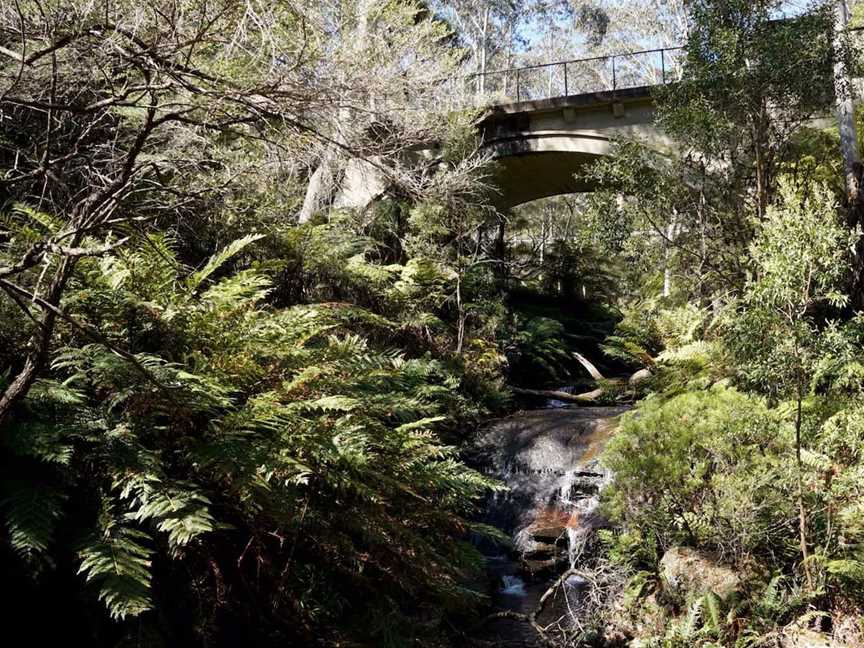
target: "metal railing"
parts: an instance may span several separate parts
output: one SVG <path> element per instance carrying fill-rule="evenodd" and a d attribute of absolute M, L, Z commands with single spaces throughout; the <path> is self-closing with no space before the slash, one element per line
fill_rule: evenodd
<path fill-rule="evenodd" d="M 448 93 L 462 105 L 532 101 L 582 94 L 613 91 L 642 86 L 662 85 L 681 79 L 683 47 L 671 47 L 646 50 L 579 59 L 538 64 L 506 69 L 473 73 L 456 80 L 461 86 Z"/>

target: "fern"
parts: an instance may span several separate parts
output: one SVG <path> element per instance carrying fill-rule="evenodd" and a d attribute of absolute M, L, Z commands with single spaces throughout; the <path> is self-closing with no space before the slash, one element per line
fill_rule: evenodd
<path fill-rule="evenodd" d="M 186 286 L 189 291 L 193 292 L 199 288 L 203 282 L 207 280 L 210 276 L 230 259 L 238 254 L 251 244 L 263 238 L 263 235 L 255 234 L 251 234 L 234 241 L 218 252 L 209 258 L 202 269 L 191 274 L 186 280 Z"/>
<path fill-rule="evenodd" d="M 10 449 L 18 456 L 30 456 L 48 464 L 69 465 L 73 457 L 74 447 L 67 436 L 75 433 L 74 425 L 64 425 L 36 419 L 19 424 L 10 429 L 6 441 Z"/>
<path fill-rule="evenodd" d="M 296 404 L 300 409 L 307 410 L 316 410 L 324 412 L 349 412 L 360 406 L 360 402 L 353 398 L 345 396 L 332 395 L 322 397 L 313 401 L 301 402 Z"/>
<path fill-rule="evenodd" d="M 270 279 L 253 270 L 247 270 L 225 278 L 208 288 L 201 296 L 202 303 L 222 310 L 242 308 L 260 301 L 267 295 L 271 285 Z"/>
<path fill-rule="evenodd" d="M 703 597 L 704 603 L 704 625 L 705 629 L 714 634 L 718 634 L 721 630 L 723 624 L 722 603 L 719 597 L 711 591 Z"/>
<path fill-rule="evenodd" d="M 144 532 L 112 522 L 100 537 L 91 539 L 78 553 L 81 563 L 78 573 L 84 574 L 86 582 L 95 584 L 98 588 L 98 597 L 105 605 L 112 618 L 121 619 L 138 616 L 152 608 L 151 589 L 151 557 L 154 551 L 143 544 L 152 539 Z"/>
<path fill-rule="evenodd" d="M 369 593 L 410 594 L 456 601 L 459 569 L 476 564 L 476 553 L 463 543 L 469 527 L 461 517 L 475 508 L 484 492 L 501 486 L 461 463 L 456 449 L 438 440 L 437 429 L 451 427 L 456 416 L 482 411 L 464 393 L 462 368 L 428 357 L 407 357 L 403 349 L 382 347 L 398 332 L 407 333 L 398 320 L 359 306 L 339 303 L 304 305 L 278 310 L 262 304 L 271 280 L 250 269 L 213 280 L 217 269 L 258 237 L 246 237 L 211 257 L 198 272 L 189 273 L 178 261 L 168 237 L 159 237 L 140 249 L 123 251 L 103 261 L 82 260 L 84 288 L 71 297 L 68 308 L 84 321 L 90 320 L 131 357 L 122 357 L 101 345 L 80 343 L 73 337 L 52 358 L 53 382 L 40 384 L 31 403 L 52 415 L 28 421 L 21 449 L 88 487 L 76 499 L 92 498 L 94 490 L 106 493 L 101 531 L 80 550 L 80 570 L 115 619 L 131 618 L 151 608 L 151 559 L 183 560 L 197 555 L 189 545 L 219 546 L 218 556 L 245 554 L 239 535 L 225 533 L 228 519 L 243 530 L 263 564 L 282 565 L 288 552 L 271 538 L 288 538 L 309 565 L 297 561 L 277 590 L 262 577 L 261 593 L 284 607 L 284 591 L 302 592 L 301 605 L 330 612 L 347 578 Z M 348 285 L 388 292 L 397 308 L 414 309 L 391 287 L 404 275 L 402 267 L 376 268 L 358 256 L 351 271 L 339 270 Z M 47 547 L 52 537 L 45 532 L 30 544 Z M 174 570 L 159 571 L 169 577 L 162 591 L 171 591 Z M 197 560 L 185 563 L 198 580 Z M 346 238 L 344 252 L 357 244 Z"/>
<path fill-rule="evenodd" d="M 181 482 L 165 482 L 156 475 L 144 473 L 125 473 L 115 476 L 113 487 L 120 490 L 120 498 L 125 501 L 130 509 L 125 518 L 139 522 L 152 522 L 160 532 L 168 534 L 169 546 L 174 550 L 187 544 L 197 537 L 214 530 L 215 521 L 210 512 L 211 501 L 192 484 Z"/>
<path fill-rule="evenodd" d="M 849 586 L 858 589 L 864 589 L 864 560 L 857 560 L 851 559 L 837 559 L 827 561 L 825 565 L 827 572 L 833 577 L 844 582 Z"/>
<path fill-rule="evenodd" d="M 62 515 L 65 497 L 56 491 L 44 486 L 36 486 L 24 483 L 14 483 L 5 485 L 6 493 L 0 504 L 9 536 L 9 541 L 12 548 L 20 557 L 32 563 L 45 558 L 50 563 L 47 553 L 53 540 L 57 523 Z"/>

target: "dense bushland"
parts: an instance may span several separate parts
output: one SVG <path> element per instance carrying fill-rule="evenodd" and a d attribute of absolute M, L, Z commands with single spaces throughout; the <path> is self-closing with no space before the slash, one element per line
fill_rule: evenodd
<path fill-rule="evenodd" d="M 500 535 L 474 520 L 482 500 L 501 486 L 461 460 L 476 424 L 522 404 L 508 387 L 594 386 L 574 350 L 603 370 L 601 402 L 642 400 L 625 416 L 603 459 L 616 475 L 604 498 L 614 528 L 603 530 L 595 563 L 627 581 L 623 595 L 589 620 L 648 646 L 771 645 L 803 629 L 851 646 L 862 640 L 864 599 L 864 381 L 862 303 L 862 199 L 856 121 L 843 102 L 860 67 L 855 45 L 828 2 L 816 3 L 796 19 L 778 21 L 779 1 L 714 0 L 678 3 L 612 2 L 431 3 L 389 0 L 339 3 L 163 0 L 148 3 L 24 0 L 0 5 L 0 515 L 10 619 L 39 642 L 83 640 L 99 646 L 461 645 L 485 604 L 477 539 Z M 689 29 L 680 84 L 655 90 L 659 125 L 677 146 L 661 154 L 636 141 L 614 141 L 611 155 L 583 168 L 581 180 L 599 187 L 591 196 L 559 196 L 502 212 L 496 209 L 496 172 L 474 128 L 483 109 L 460 110 L 450 81 L 468 68 L 556 55 L 564 31 L 595 54 L 623 41 L 621 20 L 642 21 L 649 10 L 661 16 L 633 37 L 640 42 L 679 22 Z M 684 545 L 741 574 L 735 596 L 673 596 L 661 575 L 663 554 Z M 376 193 L 363 210 L 339 207 L 363 174 L 375 176 Z M 842 130 L 815 120 L 837 108 Z M 545 51 L 523 49 L 543 29 Z M 625 378 L 638 369 L 645 379 L 629 386 Z M 470 79 L 481 105 L 484 82 Z"/>

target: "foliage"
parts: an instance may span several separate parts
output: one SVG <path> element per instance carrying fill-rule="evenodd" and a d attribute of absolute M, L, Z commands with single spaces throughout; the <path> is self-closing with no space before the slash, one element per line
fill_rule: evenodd
<path fill-rule="evenodd" d="M 717 550 L 733 561 L 749 555 L 767 555 L 790 551 L 788 485 L 778 478 L 785 477 L 787 469 L 780 459 L 790 440 L 788 427 L 757 398 L 748 396 L 720 383 L 708 390 L 683 393 L 666 400 L 655 396 L 644 400 L 637 412 L 626 416 L 617 435 L 607 446 L 604 462 L 616 474 L 609 495 L 609 507 L 615 517 L 652 536 L 664 548 L 680 543 L 694 543 Z"/>
<path fill-rule="evenodd" d="M 52 371 L 63 383 L 44 382 L 28 396 L 28 414 L 12 430 L 8 462 L 32 457 L 33 470 L 11 472 L 21 484 L 7 488 L 3 508 L 14 547 L 22 556 L 49 560 L 69 549 L 53 543 L 57 523 L 92 529 L 78 553 L 81 571 L 113 616 L 122 619 L 194 594 L 183 581 L 162 583 L 154 590 L 153 561 L 180 561 L 205 588 L 197 592 L 200 606 L 228 605 L 243 619 L 255 614 L 253 601 L 266 601 L 304 623 L 331 623 L 340 613 L 384 606 L 399 616 L 399 592 L 440 601 L 461 599 L 458 578 L 466 556 L 459 542 L 464 516 L 493 483 L 458 462 L 454 448 L 441 444 L 434 433 L 444 414 L 459 415 L 458 376 L 434 358 L 410 358 L 395 350 L 373 347 L 362 330 L 394 326 L 358 307 L 303 306 L 274 311 L 263 303 L 271 282 L 253 268 L 215 278 L 221 266 L 257 239 L 250 235 L 217 252 L 197 271 L 184 270 L 165 239 L 150 239 L 145 245 L 88 263 L 70 302 L 77 318 L 98 324 L 113 343 L 128 345 L 130 357 L 119 357 L 103 344 L 72 343 L 56 355 Z M 226 582 L 241 582 L 256 561 L 275 566 L 247 604 L 236 599 L 220 604 L 219 581 L 208 581 L 206 563 L 215 559 Z M 102 510 L 67 521 L 64 510 L 87 511 L 87 502 L 102 499 Z M 346 577 L 351 579 L 358 598 L 338 585 Z M 46 478 L 56 484 L 56 493 L 38 486 Z"/>
<path fill-rule="evenodd" d="M 560 381 L 568 376 L 568 366 L 571 360 L 571 353 L 565 339 L 565 329 L 559 321 L 544 317 L 534 317 L 522 322 L 517 316 L 516 330 L 511 343 L 513 347 L 508 355 L 510 370 L 515 380 L 533 375 L 538 375 L 548 381 L 552 380 Z"/>
<path fill-rule="evenodd" d="M 830 3 L 818 3 L 791 20 L 775 21 L 781 2 L 744 0 L 430 3 L 405 1 L 269 4 L 251 0 L 63 3 L 23 0 L 0 7 L 0 506 L 9 591 L 33 594 L 41 628 L 75 621 L 93 645 L 315 645 L 463 645 L 461 625 L 485 599 L 468 585 L 481 561 L 472 536 L 506 545 L 502 532 L 473 521 L 476 507 L 501 486 L 460 459 L 475 424 L 510 405 L 506 382 L 569 380 L 576 350 L 602 366 L 604 403 L 644 396 L 609 443 L 603 460 L 614 474 L 603 500 L 615 526 L 597 532 L 598 587 L 584 608 L 618 592 L 628 609 L 657 613 L 646 641 L 665 646 L 766 645 L 798 618 L 858 616 L 864 607 L 864 327 L 843 296 L 859 233 L 850 230 L 838 132 L 812 120 L 833 102 L 833 65 L 848 48 L 832 44 Z M 479 110 L 453 110 L 453 71 L 588 52 L 604 55 L 655 38 L 670 46 L 682 31 L 688 27 L 681 82 L 653 91 L 659 126 L 675 145 L 667 150 L 623 138 L 575 180 L 597 189 L 589 196 L 558 196 L 503 212 L 495 209 L 498 167 L 483 150 Z M 657 566 L 666 548 L 682 543 L 710 551 L 745 577 L 740 600 L 665 600 Z M 382 174 L 380 192 L 366 209 L 338 209 L 355 171 L 373 167 Z M 571 88 L 605 81 L 603 64 L 569 67 Z M 509 91 L 490 76 L 470 79 L 481 97 Z M 652 378 L 632 387 L 625 374 L 649 366 Z M 435 160 L 414 153 L 440 143 Z M 63 602 L 44 614 L 43 594 Z"/>
<path fill-rule="evenodd" d="M 845 305 L 846 297 L 836 289 L 844 275 L 844 261 L 858 236 L 837 223 L 835 202 L 829 188 L 817 184 L 806 196 L 800 197 L 791 185 L 782 183 L 779 203 L 770 208 L 751 247 L 754 276 L 749 283 L 741 306 L 732 318 L 728 330 L 727 344 L 738 361 L 742 378 L 747 385 L 760 388 L 775 396 L 781 396 L 795 390 L 802 390 L 809 382 L 818 349 L 819 332 L 814 319 L 815 308 Z"/>
<path fill-rule="evenodd" d="M 652 365 L 654 356 L 663 348 L 663 341 L 656 321 L 657 311 L 657 305 L 650 302 L 636 302 L 623 309 L 623 318 L 618 322 L 612 335 L 606 337 L 601 348 L 606 355 L 622 362 L 629 366 L 642 367 Z"/>

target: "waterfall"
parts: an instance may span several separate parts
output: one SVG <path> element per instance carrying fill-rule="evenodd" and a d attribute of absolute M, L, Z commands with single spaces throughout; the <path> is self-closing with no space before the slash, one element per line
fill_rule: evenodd
<path fill-rule="evenodd" d="M 494 560 L 487 561 L 487 570 L 495 584 L 492 600 L 497 607 L 525 614 L 533 613 L 546 590 L 569 568 L 578 568 L 587 556 L 595 529 L 604 523 L 599 510 L 600 492 L 609 479 L 598 459 L 615 426 L 609 421 L 627 408 L 619 407 L 580 407 L 538 410 L 523 412 L 493 424 L 481 435 L 476 449 L 490 471 L 508 486 L 508 490 L 489 498 L 485 522 L 498 527 L 512 538 L 513 550 L 503 561 L 497 548 Z M 572 574 L 564 583 L 559 593 L 549 599 L 537 621 L 544 623 L 578 622 L 578 605 L 587 582 Z M 497 637 L 520 638 L 525 646 L 536 646 L 536 631 L 526 624 L 510 622 L 510 626 L 493 628 Z"/>

